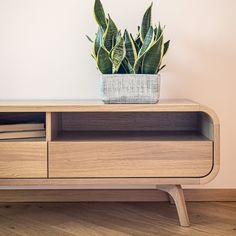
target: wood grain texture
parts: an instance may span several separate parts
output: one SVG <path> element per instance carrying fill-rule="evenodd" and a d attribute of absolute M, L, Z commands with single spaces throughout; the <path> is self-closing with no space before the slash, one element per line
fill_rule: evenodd
<path fill-rule="evenodd" d="M 41 203 L 35 204 L 4 204 L 0 205 L 0 235 L 5 236 L 11 235 L 32 236 L 36 235 L 51 236 L 99 236 L 104 235 L 111 236 L 167 236 L 171 235 L 180 236 L 235 236 L 236 203 L 213 202 L 211 203 L 193 203 L 188 203 L 189 214 L 192 223 L 190 228 L 182 228 L 176 225 L 178 221 L 175 207 L 165 203 L 75 203 L 71 204 L 66 203 L 50 204 Z"/>
<path fill-rule="evenodd" d="M 97 100 L 59 100 L 39 101 L 41 100 L 24 101 L 16 100 L 6 101 L 0 100 L 0 112 L 144 112 L 167 111 L 199 111 L 199 104 L 195 102 L 189 100 L 183 99 L 172 99 L 167 100 L 163 100 L 156 104 L 140 104 L 130 105 L 124 104 L 114 105 L 110 104 L 105 106 L 101 101 Z"/>
<path fill-rule="evenodd" d="M 214 153 L 214 166 L 211 173 L 207 177 L 201 178 L 150 178 L 124 179 L 120 178 L 114 179 L 52 179 L 19 179 L 21 180 L 13 179 L 0 179 L 0 188 L 4 189 L 7 188 L 12 188 L 47 189 L 65 188 L 66 189 L 73 188 L 78 189 L 82 188 L 97 187 L 120 185 L 128 187 L 130 185 L 169 184 L 197 184 L 210 182 L 218 173 L 220 165 L 220 147 L 219 143 L 220 131 L 219 120 L 215 113 L 210 109 L 199 104 L 188 100 L 162 100 L 159 104 L 153 105 L 105 105 L 98 101 L 0 101 L 0 107 L 1 117 L 5 117 L 7 121 L 10 117 L 12 121 L 19 119 L 28 120 L 28 115 L 33 114 L 27 112 L 34 112 L 32 118 L 41 121 L 45 118 L 45 113 L 47 112 L 58 117 L 57 114 L 68 112 L 82 112 L 86 113 L 93 112 L 104 112 L 108 114 L 111 112 L 119 114 L 122 112 L 137 112 L 141 114 L 145 112 L 151 113 L 156 112 L 201 112 L 206 113 L 208 117 L 212 120 L 214 132 L 213 131 Z M 52 119 L 48 121 L 53 125 L 58 122 L 52 122 Z M 56 125 L 56 130 L 61 128 Z M 190 126 L 195 127 L 195 124 Z M 8 112 L 11 112 L 10 116 Z M 4 122 L 1 119 L 0 122 Z"/>
<path fill-rule="evenodd" d="M 124 142 L 120 141 L 110 142 L 53 142 L 49 144 L 49 177 L 52 178 L 97 178 L 111 177 L 118 178 L 130 177 L 134 178 L 156 177 L 201 177 L 207 175 L 212 169 L 212 141 L 147 141 L 132 141 Z"/>
<path fill-rule="evenodd" d="M 11 202 L 158 202 L 169 201 L 168 194 L 162 191 L 156 189 L 156 186 L 139 186 L 139 190 L 137 186 L 128 186 L 127 189 L 106 189 L 87 189 L 77 190 L 73 189 L 49 190 L 0 190 L 0 202 L 4 203 Z M 236 189 L 184 189 L 185 200 L 188 202 L 211 202 L 218 201 L 231 202 L 236 201 Z"/>
<path fill-rule="evenodd" d="M 211 173 L 207 176 L 201 179 L 200 182 L 202 184 L 206 184 L 212 181 L 217 175 L 220 169 L 220 125 L 214 125 L 214 149 L 213 147 L 214 155 L 214 166 Z"/>
<path fill-rule="evenodd" d="M 50 112 L 46 112 L 46 140 L 47 142 L 51 141 L 52 131 L 52 113 Z"/>
<path fill-rule="evenodd" d="M 39 131 L 28 131 L 6 132 L 0 133 L 0 142 L 8 140 L 12 141 L 13 140 L 18 141 L 16 140 L 31 138 L 31 139 L 38 138 L 44 138 L 45 141 L 46 134 L 47 133 L 43 130 Z"/>
<path fill-rule="evenodd" d="M 19 123 L 17 124 L 10 124 L 6 125 L 0 124 L 0 132 L 14 132 L 29 131 L 44 130 L 45 126 L 44 128 L 44 123 L 23 123 L 19 124 Z"/>
<path fill-rule="evenodd" d="M 181 186 L 179 185 L 174 185 L 158 186 L 157 184 L 157 188 L 168 193 L 174 201 L 175 204 L 177 209 L 180 225 L 184 227 L 189 227 L 190 225 L 189 219 L 186 206 L 183 190 Z"/>
<path fill-rule="evenodd" d="M 47 142 L 0 142 L 0 178 L 43 178 L 47 177 Z"/>
<path fill-rule="evenodd" d="M 159 184 L 164 185 L 169 184 L 173 185 L 174 184 L 196 185 L 200 184 L 200 178 L 84 178 L 66 179 L 61 178 L 59 179 L 0 179 L 0 190 L 10 190 L 8 189 L 16 190 L 24 190 L 28 189 L 33 190 L 43 189 L 41 190 L 58 189 L 64 189 L 62 190 L 71 189 L 115 189 L 119 188 L 122 189 L 129 189 L 134 187 L 137 188 L 143 188 L 154 185 Z"/>
<path fill-rule="evenodd" d="M 213 124 L 213 132 L 210 130 L 211 136 L 212 134 L 213 133 L 214 147 L 213 152 L 214 150 L 214 166 L 210 174 L 207 176 L 201 179 L 200 182 L 202 184 L 206 184 L 212 181 L 217 175 L 220 169 L 220 122 L 218 117 L 216 113 L 211 109 L 202 105 L 200 105 L 199 110 L 204 113 L 211 118 L 211 121 Z"/>

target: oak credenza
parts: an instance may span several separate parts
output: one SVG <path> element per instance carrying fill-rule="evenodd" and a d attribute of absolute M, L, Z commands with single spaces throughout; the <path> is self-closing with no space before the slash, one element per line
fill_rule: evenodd
<path fill-rule="evenodd" d="M 195 102 L 187 100 L 163 100 L 157 105 L 105 105 L 97 101 L 0 101 L 0 124 L 26 122 L 44 122 L 46 130 L 46 137 L 42 139 L 4 140 L 0 141 L 0 189 L 65 189 L 102 188 L 109 186 L 118 186 L 126 188 L 131 185 L 154 185 L 159 189 L 167 192 L 175 202 L 181 226 L 189 226 L 189 221 L 181 185 L 196 185 L 208 183 L 217 175 L 220 166 L 219 135 L 220 125 L 216 114 L 210 109 Z"/>

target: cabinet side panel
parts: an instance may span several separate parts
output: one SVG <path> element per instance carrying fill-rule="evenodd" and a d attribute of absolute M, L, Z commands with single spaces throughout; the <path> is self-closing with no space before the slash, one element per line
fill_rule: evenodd
<path fill-rule="evenodd" d="M 211 126 L 210 130 L 211 137 L 214 143 L 213 156 L 213 166 L 212 170 L 208 175 L 203 178 L 200 179 L 200 183 L 202 184 L 206 184 L 212 181 L 217 175 L 219 171 L 220 167 L 220 121 L 216 113 L 211 109 L 207 107 L 200 105 L 200 112 L 204 113 L 205 115 L 206 116 L 210 118 L 209 120 L 211 121 L 213 125 Z"/>

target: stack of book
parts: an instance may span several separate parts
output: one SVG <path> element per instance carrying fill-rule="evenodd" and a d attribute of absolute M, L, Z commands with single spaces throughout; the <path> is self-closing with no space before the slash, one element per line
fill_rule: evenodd
<path fill-rule="evenodd" d="M 32 139 L 45 138 L 46 134 L 45 130 L 45 126 L 44 123 L 24 123 L 20 124 L 8 124 L 0 125 L 0 140 L 6 140 L 25 139 Z"/>

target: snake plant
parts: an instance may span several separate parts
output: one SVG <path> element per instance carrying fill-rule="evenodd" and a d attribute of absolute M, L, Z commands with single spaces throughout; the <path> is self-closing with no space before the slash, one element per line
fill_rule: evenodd
<path fill-rule="evenodd" d="M 152 25 L 152 8 L 153 4 L 147 9 L 143 17 L 141 26 L 138 29 L 138 33 L 135 39 L 126 29 L 123 34 L 117 27 L 115 23 L 110 16 L 106 17 L 103 6 L 100 0 L 95 0 L 94 9 L 94 13 L 95 19 L 98 25 L 98 30 L 94 40 L 87 36 L 89 40 L 93 43 L 93 51 L 92 56 L 96 61 L 97 67 L 101 72 L 103 74 L 158 74 L 166 65 L 162 66 L 162 60 L 169 47 L 170 41 L 164 42 L 164 27 L 161 27 L 160 22 L 157 27 Z"/>

